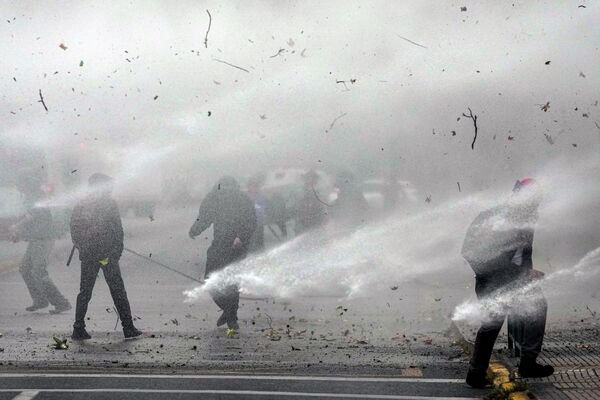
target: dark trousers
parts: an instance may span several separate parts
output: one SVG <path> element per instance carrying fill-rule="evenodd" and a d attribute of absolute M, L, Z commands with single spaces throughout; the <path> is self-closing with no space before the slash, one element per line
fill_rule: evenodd
<path fill-rule="evenodd" d="M 213 242 L 207 252 L 207 257 L 205 275 L 206 278 L 212 273 L 220 270 L 224 268 L 228 265 L 243 258 L 247 254 L 247 249 L 243 248 L 239 249 L 233 249 L 230 243 L 221 244 Z M 237 285 L 230 285 L 210 293 L 213 300 L 224 313 L 228 321 L 237 321 L 237 314 L 239 307 L 239 289 Z"/>
<path fill-rule="evenodd" d="M 83 259 L 81 263 L 81 269 L 80 292 L 77 297 L 77 299 L 74 328 L 85 328 L 85 318 L 88 306 L 99 270 L 102 268 L 105 279 L 115 306 L 118 312 L 123 328 L 132 328 L 133 324 L 130 306 L 122 278 L 118 260 L 110 261 L 106 266 L 102 266 L 96 258 L 94 259 Z"/>
<path fill-rule="evenodd" d="M 33 300 L 34 305 L 43 306 L 47 306 L 49 303 L 55 306 L 62 306 L 69 303 L 67 300 L 60 292 L 49 276 L 47 269 L 47 260 L 53 246 L 53 241 L 31 241 L 28 244 L 24 258 L 19 269 L 25 283 Z"/>
<path fill-rule="evenodd" d="M 476 293 L 479 300 L 493 300 L 497 296 L 508 291 L 512 296 L 511 306 L 507 306 L 505 310 L 501 311 L 495 310 L 489 313 L 487 318 L 483 321 L 476 337 L 474 349 L 470 364 L 470 369 L 485 374 L 487 370 L 495 342 L 506 318 L 509 313 L 514 316 L 524 321 L 524 335 L 522 341 L 522 357 L 534 361 L 541 351 L 545 330 L 547 310 L 547 303 L 540 287 L 535 287 L 525 291 L 521 288 L 528 282 L 519 282 L 508 284 L 480 279 L 476 279 Z"/>
<path fill-rule="evenodd" d="M 211 296 L 213 300 L 221 310 L 223 310 L 227 322 L 237 321 L 238 317 L 237 313 L 239 308 L 239 289 L 236 285 L 232 285 L 224 288 L 223 290 L 211 292 Z"/>

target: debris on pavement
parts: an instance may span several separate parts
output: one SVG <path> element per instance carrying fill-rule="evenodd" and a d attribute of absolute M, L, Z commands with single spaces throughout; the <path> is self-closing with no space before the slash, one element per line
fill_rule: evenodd
<path fill-rule="evenodd" d="M 62 339 L 58 338 L 55 336 L 53 336 L 53 339 L 55 343 L 53 344 L 54 348 L 54 349 L 61 350 L 67 350 L 69 347 L 67 343 L 67 339 Z"/>
<path fill-rule="evenodd" d="M 234 336 L 239 333 L 238 332 L 236 329 L 231 328 L 227 328 L 226 333 L 227 337 L 231 338 L 236 337 Z"/>

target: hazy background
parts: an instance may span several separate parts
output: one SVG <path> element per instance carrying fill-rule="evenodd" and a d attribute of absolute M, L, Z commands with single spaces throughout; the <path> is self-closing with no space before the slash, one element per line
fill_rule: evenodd
<path fill-rule="evenodd" d="M 459 266 L 467 280 L 470 274 L 458 252 L 466 227 L 474 215 L 510 191 L 515 179 L 533 175 L 544 182 L 547 195 L 536 240 L 536 264 L 551 270 L 575 264 L 585 253 L 598 247 L 598 183 L 600 139 L 599 97 L 600 4 L 596 2 L 546 1 L 483 2 L 395 1 L 352 1 L 108 2 L 37 2 L 17 1 L 0 3 L 0 63 L 3 73 L 0 79 L 0 147 L 21 145 L 44 150 L 50 164 L 83 181 L 95 170 L 108 172 L 138 194 L 160 190 L 169 180 L 194 180 L 208 188 L 220 174 L 231 173 L 243 179 L 256 171 L 282 167 L 317 168 L 333 173 L 347 167 L 363 178 L 385 176 L 391 168 L 417 188 L 426 211 L 393 219 L 360 232 L 331 252 L 345 255 L 339 274 L 346 274 L 348 265 L 355 270 L 373 253 L 397 259 L 396 266 L 410 260 L 413 270 L 438 271 Z M 164 251 L 165 258 L 175 262 L 182 242 L 163 241 L 166 231 L 185 235 L 199 203 L 196 199 L 179 220 L 162 221 L 161 230 L 146 229 L 148 251 Z M 270 255 L 266 272 L 283 261 L 306 260 L 294 250 L 282 259 Z M 479 136 L 472 150 L 473 121 L 463 116 L 469 107 L 477 117 Z M 349 254 L 344 249 L 368 242 L 372 249 Z M 206 48 L 204 42 L 209 20 L 207 9 L 213 17 Z M 38 102 L 41 89 L 49 112 Z M 227 61 L 246 70 L 235 68 L 215 60 Z M 385 271 L 374 279 L 387 282 Z"/>

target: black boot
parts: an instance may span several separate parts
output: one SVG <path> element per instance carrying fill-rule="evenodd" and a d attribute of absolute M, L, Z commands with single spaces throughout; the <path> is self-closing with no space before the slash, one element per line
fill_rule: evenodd
<path fill-rule="evenodd" d="M 77 341 L 89 340 L 91 337 L 85 328 L 74 328 L 73 333 L 71 337 L 72 340 Z"/>
<path fill-rule="evenodd" d="M 550 376 L 554 373 L 554 369 L 552 366 L 539 364 L 535 359 L 527 358 L 522 358 L 519 367 L 519 372 L 522 378 L 538 378 Z"/>
<path fill-rule="evenodd" d="M 123 329 L 125 339 L 131 339 L 139 337 L 143 334 L 143 332 L 139 330 L 132 325 L 132 326 Z"/>
<path fill-rule="evenodd" d="M 230 319 L 227 323 L 228 328 L 236 330 L 239 330 L 239 325 L 237 319 L 237 318 L 233 319 Z"/>
<path fill-rule="evenodd" d="M 482 372 L 477 370 L 470 369 L 467 374 L 466 381 L 467 384 L 474 388 L 484 388 L 492 385 L 491 381 L 486 378 L 486 372 Z"/>

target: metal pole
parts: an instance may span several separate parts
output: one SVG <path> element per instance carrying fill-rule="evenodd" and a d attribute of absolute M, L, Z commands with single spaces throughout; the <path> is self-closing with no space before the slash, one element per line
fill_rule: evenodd
<path fill-rule="evenodd" d="M 124 248 L 124 250 L 145 260 L 155 264 L 173 272 L 196 282 L 200 283 L 204 283 L 205 282 L 181 272 L 162 263 L 152 259 L 137 252 L 127 248 Z"/>

